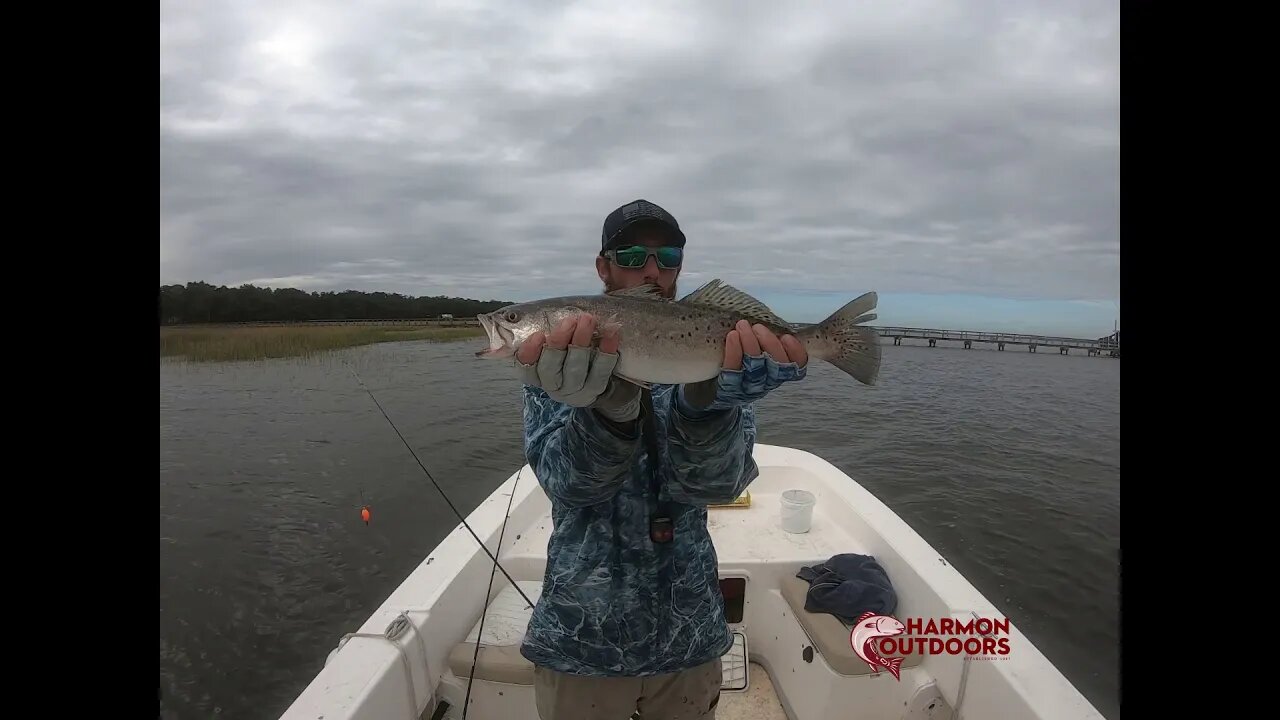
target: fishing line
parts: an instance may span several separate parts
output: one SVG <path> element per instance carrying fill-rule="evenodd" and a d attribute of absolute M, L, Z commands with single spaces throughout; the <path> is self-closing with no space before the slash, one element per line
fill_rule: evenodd
<path fill-rule="evenodd" d="M 472 666 L 469 674 L 466 697 L 464 701 L 463 720 L 466 720 L 468 711 L 472 686 L 474 680 L 479 651 L 482 643 L 484 622 L 487 615 L 488 599 L 492 591 L 492 586 L 497 566 L 496 559 L 491 574 L 483 605 L 482 614 L 477 632 L 477 637 Z M 510 511 L 516 488 L 524 465 L 522 465 L 513 484 L 509 498 L 508 506 L 500 534 L 498 548 L 502 548 L 502 539 L 505 534 L 505 528 L 510 517 Z M 513 587 L 519 588 L 513 583 Z M 529 607 L 533 607 L 531 601 Z M 520 596 L 524 596 L 523 591 Z"/>
<path fill-rule="evenodd" d="M 528 603 L 531 608 L 536 606 L 521 589 L 516 582 L 488 549 L 448 497 L 447 494 L 426 468 L 413 449 L 395 425 L 372 392 L 365 384 L 352 365 L 348 365 L 361 388 L 365 390 L 411 454 L 424 473 L 436 488 L 455 515 L 476 541 L 484 552 L 493 562 L 496 569 L 501 570 L 506 578 L 519 595 Z M 515 489 L 513 484 L 511 497 L 514 498 Z M 504 518 L 503 533 L 507 522 Z"/>

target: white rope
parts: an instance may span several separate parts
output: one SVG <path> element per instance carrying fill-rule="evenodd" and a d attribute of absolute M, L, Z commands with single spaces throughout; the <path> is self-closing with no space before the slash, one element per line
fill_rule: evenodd
<path fill-rule="evenodd" d="M 956 705 L 953 711 L 956 717 L 960 717 L 966 693 L 972 659 L 972 656 L 966 653 L 963 659 L 959 688 L 957 694 Z M 970 614 L 977 620 L 983 619 L 978 612 L 970 610 Z M 995 630 L 986 634 L 978 633 L 984 636 L 993 634 Z"/>
<path fill-rule="evenodd" d="M 422 657 L 426 671 L 426 681 L 430 685 L 430 672 L 426 646 L 422 634 L 407 617 L 405 611 L 401 611 L 388 625 L 383 634 L 367 633 L 347 633 L 340 640 L 338 645 L 339 651 L 350 638 L 360 638 L 381 639 L 389 642 L 397 649 L 405 675 L 409 706 L 411 713 L 410 717 L 415 720 L 419 717 L 418 700 L 410 661 L 405 648 L 398 641 L 409 629 L 413 629 L 423 653 Z M 433 692 L 429 688 L 428 692 L 433 696 Z"/>

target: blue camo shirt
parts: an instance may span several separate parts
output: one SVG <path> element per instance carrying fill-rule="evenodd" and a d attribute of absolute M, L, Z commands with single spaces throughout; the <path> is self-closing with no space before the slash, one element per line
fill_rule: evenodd
<path fill-rule="evenodd" d="M 752 453 L 756 435 L 754 407 L 748 402 L 717 402 L 703 413 L 688 408 L 675 385 L 651 388 L 659 458 L 648 456 L 639 422 L 632 437 L 606 426 L 592 411 L 555 402 L 540 387 L 524 386 L 524 433 L 526 457 L 551 501 L 553 524 L 542 593 L 528 626 L 521 651 L 532 663 L 566 673 L 597 676 L 638 676 L 681 671 L 720 657 L 732 647 L 718 583 L 718 559 L 708 531 L 706 505 L 731 502 L 759 475 Z M 650 540 L 650 465 L 658 462 L 662 500 L 668 502 L 675 538 L 665 546 Z M 747 371 L 763 389 L 766 373 L 763 363 Z M 778 366 L 769 361 L 768 381 L 778 380 Z"/>

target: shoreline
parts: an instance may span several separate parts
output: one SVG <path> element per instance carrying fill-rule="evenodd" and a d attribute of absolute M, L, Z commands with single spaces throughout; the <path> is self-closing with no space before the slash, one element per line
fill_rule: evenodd
<path fill-rule="evenodd" d="M 387 342 L 428 341 L 438 342 L 483 337 L 485 333 L 481 327 L 362 326 L 352 325 L 318 326 L 264 325 L 260 326 L 161 326 L 160 331 L 160 358 L 197 363 L 246 361 L 314 356 L 336 350 Z"/>

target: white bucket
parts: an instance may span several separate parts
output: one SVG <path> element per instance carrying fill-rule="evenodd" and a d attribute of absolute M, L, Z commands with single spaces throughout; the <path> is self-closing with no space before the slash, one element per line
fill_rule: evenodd
<path fill-rule="evenodd" d="M 788 533 L 806 533 L 810 530 L 812 519 L 812 513 L 816 498 L 813 494 L 806 490 L 786 490 L 782 494 L 780 502 L 782 528 Z"/>

